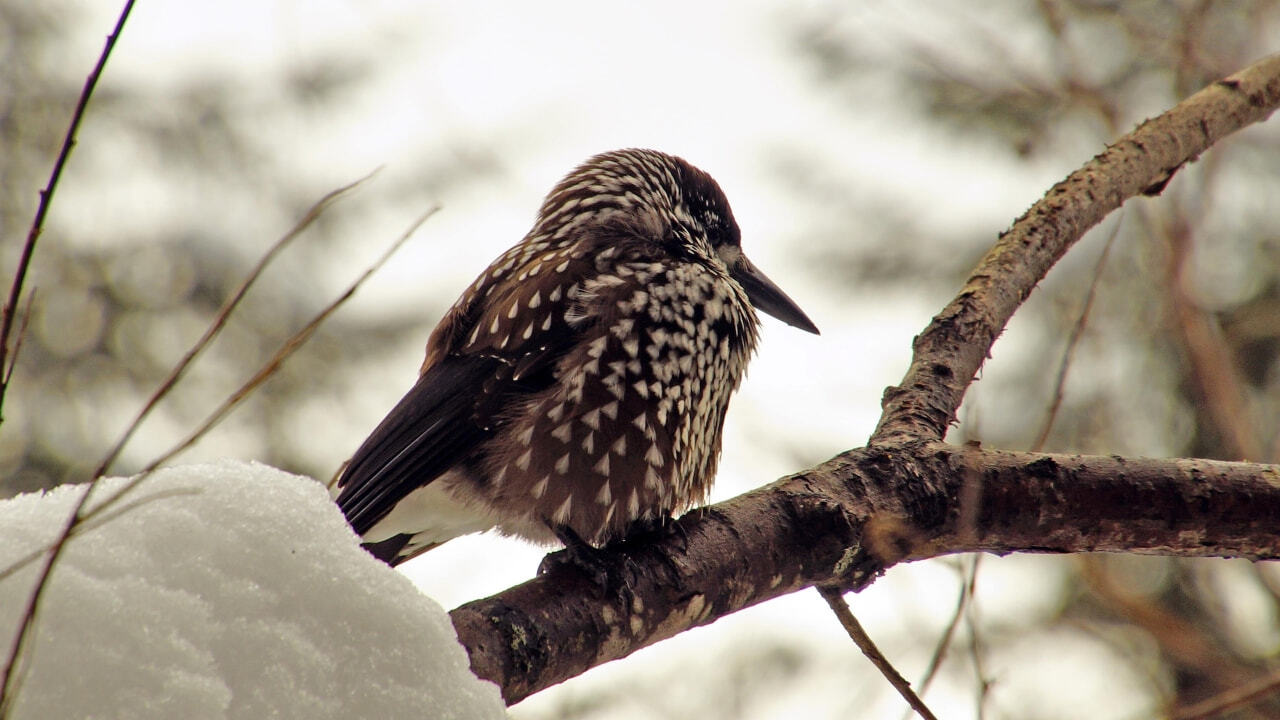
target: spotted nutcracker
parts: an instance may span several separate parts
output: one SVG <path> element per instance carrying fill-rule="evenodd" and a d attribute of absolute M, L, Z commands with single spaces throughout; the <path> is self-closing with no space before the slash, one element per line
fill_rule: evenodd
<path fill-rule="evenodd" d="M 680 158 L 652 150 L 628 149 L 593 156 L 561 181 L 545 199 L 529 235 L 494 261 L 452 306 L 431 335 L 418 381 L 356 452 L 336 485 L 338 504 L 371 553 L 394 566 L 456 536 L 493 528 L 537 542 L 602 545 L 624 536 L 636 524 L 654 522 L 705 500 L 715 473 L 726 409 L 756 345 L 758 320 L 752 305 L 802 330 L 819 332 L 802 310 L 748 260 L 740 247 L 740 232 L 723 191 L 710 176 Z"/>

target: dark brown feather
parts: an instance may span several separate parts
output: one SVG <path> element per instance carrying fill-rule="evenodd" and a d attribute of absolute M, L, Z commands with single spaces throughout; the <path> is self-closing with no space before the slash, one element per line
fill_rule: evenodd
<path fill-rule="evenodd" d="M 565 178 L 550 192 L 528 237 L 496 259 L 451 308 L 431 335 L 419 381 L 357 452 L 339 483 L 338 503 L 373 552 L 393 565 L 461 532 L 491 526 L 541 542 L 574 535 L 599 546 L 625 534 L 633 524 L 666 516 L 704 500 L 714 477 L 726 408 L 755 346 L 757 321 L 749 296 L 734 275 L 740 271 L 776 315 L 805 329 L 814 329 L 804 314 L 741 255 L 739 231 L 723 193 L 709 176 L 680 159 L 654 151 L 626 150 L 596 156 Z M 441 490 L 413 501 L 422 523 L 398 515 L 388 533 L 371 533 L 403 500 L 430 486 Z"/>

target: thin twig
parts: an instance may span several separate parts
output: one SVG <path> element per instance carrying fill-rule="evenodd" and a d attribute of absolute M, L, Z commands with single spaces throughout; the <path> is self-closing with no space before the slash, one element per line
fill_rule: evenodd
<path fill-rule="evenodd" d="M 1 384 L 7 386 L 11 379 L 18 362 L 20 351 L 29 326 L 29 322 L 33 311 L 34 300 L 38 290 L 34 287 L 27 297 L 27 301 L 22 316 L 22 321 L 16 336 L 10 362 Z"/>
<path fill-rule="evenodd" d="M 405 232 L 338 297 L 311 319 L 305 326 L 284 342 L 267 362 L 247 381 L 216 409 L 188 436 L 144 467 L 138 476 L 82 516 L 81 521 L 92 519 L 95 515 L 108 509 L 133 490 L 156 469 L 193 445 L 222 420 L 264 382 L 279 369 L 283 362 L 306 342 L 326 319 L 352 296 L 364 282 L 386 262 L 439 207 L 433 206 L 416 219 Z"/>
<path fill-rule="evenodd" d="M 95 513 L 92 518 L 83 518 L 73 527 L 71 536 L 75 537 L 91 531 L 136 508 L 151 502 L 165 498 L 198 494 L 196 489 L 175 489 L 171 490 L 159 491 L 144 496 L 122 505 L 109 512 L 99 515 Z M 8 566 L 0 570 L 0 584 L 54 548 L 56 539 L 47 545 L 34 549 L 24 556 L 11 562 Z"/>
<path fill-rule="evenodd" d="M 5 381 L 0 383 L 0 424 L 3 420 L 2 410 L 10 372 L 6 363 L 14 319 L 37 240 L 41 233 L 53 196 L 70 153 L 75 144 L 75 138 L 89 101 L 134 4 L 134 0 L 127 0 L 93 70 L 87 77 L 46 186 L 39 192 L 40 200 L 21 253 L 0 322 L 0 370 L 6 373 Z M 4 711 L 4 696 L 0 695 L 0 718 Z M 7 684 L 9 669 L 6 665 L 5 678 Z"/>
<path fill-rule="evenodd" d="M 70 537 L 79 519 L 80 513 L 87 501 L 96 481 L 86 484 L 84 491 L 79 498 L 73 511 L 68 517 L 42 567 L 22 616 L 22 620 L 12 640 L 3 671 L 3 683 L 0 687 L 0 719 L 7 719 L 12 708 L 12 702 L 20 676 L 16 671 L 20 658 L 26 654 L 39 605 L 54 565 Z"/>
<path fill-rule="evenodd" d="M 185 441 L 152 463 L 119 490 L 101 502 L 90 512 L 84 512 L 90 496 L 97 487 L 100 476 L 88 483 L 52 548 L 37 580 L 5 665 L 3 693 L 0 697 L 0 720 L 5 720 L 12 705 L 11 699 L 19 677 L 15 671 L 27 645 L 51 571 L 77 526 L 103 512 L 137 487 L 160 465 L 196 441 L 227 414 L 278 368 L 281 363 L 308 339 L 325 319 L 355 293 L 357 289 L 401 247 L 418 227 L 439 208 L 433 207 L 417 219 L 404 234 L 337 299 L 328 306 L 300 331 L 286 341 L 264 368 L 207 419 L 205 423 Z"/>
<path fill-rule="evenodd" d="M 1164 284 L 1172 323 L 1184 352 L 1188 367 L 1187 374 L 1200 395 L 1197 411 L 1218 434 L 1220 446 L 1218 452 L 1228 457 L 1243 459 L 1255 459 L 1265 456 L 1262 444 L 1255 432 L 1257 425 L 1253 422 L 1248 388 L 1216 317 L 1198 304 L 1184 286 L 1195 242 L 1193 222 L 1186 211 L 1174 207 L 1173 218 L 1161 228 L 1169 247 Z"/>
<path fill-rule="evenodd" d="M 143 421 L 183 376 L 192 363 L 208 346 L 224 327 L 230 315 L 273 259 L 306 229 L 334 202 L 349 191 L 365 182 L 379 170 L 375 170 L 367 175 L 349 184 L 329 192 L 310 207 L 300 220 L 267 251 L 223 305 L 203 334 L 180 361 L 171 370 L 115 444 L 104 457 L 94 472 L 93 478 L 104 476 Z"/>
<path fill-rule="evenodd" d="M 919 690 L 919 695 L 923 696 L 936 675 L 953 639 L 955 631 L 965 613 L 966 608 L 973 595 L 973 590 L 976 583 L 977 570 L 982 556 L 974 553 L 968 567 L 962 571 L 960 587 L 955 609 L 941 638 L 936 646 L 926 670 L 918 684 Z"/>
<path fill-rule="evenodd" d="M 960 590 L 954 611 L 942 635 L 936 645 L 925 673 L 919 683 L 919 695 L 924 695 L 935 676 L 951 645 L 955 632 L 973 596 L 977 574 L 981 561 L 981 555 L 973 554 L 967 570 L 962 570 Z M 977 521 L 980 505 L 982 486 L 982 476 L 974 472 L 966 479 L 958 498 L 960 507 L 959 536 L 977 542 Z M 971 634 L 976 633 L 976 628 L 970 625 Z"/>
<path fill-rule="evenodd" d="M 93 92 L 134 5 L 134 0 L 126 0 L 115 26 L 110 34 L 94 68 L 87 78 L 47 184 L 41 192 L 37 210 L 23 247 L 0 322 L 0 371 L 5 372 L 5 381 L 0 383 L 0 423 L 3 419 L 2 407 L 12 372 L 6 363 L 15 314 L 38 237 L 41 233 L 55 191 L 71 150 L 75 143 L 75 137 Z M 69 517 L 61 533 L 61 538 L 42 569 L 23 616 L 23 620 L 13 639 L 0 676 L 0 719 L 7 718 L 12 707 L 12 690 L 16 678 L 15 671 L 23 647 L 27 642 L 42 591 L 57 556 L 76 519 L 79 509 L 88 497 L 89 487 L 77 504 L 77 511 Z"/>
<path fill-rule="evenodd" d="M 925 720 L 938 720 L 912 689 L 909 684 L 879 650 L 852 613 L 838 588 L 826 587 L 817 588 L 833 611 L 850 637 L 864 654 L 880 671 L 919 716 Z"/>
<path fill-rule="evenodd" d="M 1108 261 L 1109 255 L 1123 220 L 1123 213 L 1113 227 L 1096 263 L 1093 275 L 1079 315 L 1072 329 L 1062 356 L 1056 379 L 1052 398 L 1040 431 L 1031 448 L 1031 452 L 1041 452 L 1051 431 L 1064 398 L 1065 383 L 1074 353 L 1086 327 L 1102 273 Z"/>
<path fill-rule="evenodd" d="M 285 341 L 271 358 L 247 381 L 215 410 L 193 433 L 146 466 L 146 470 L 155 469 L 190 447 L 234 409 L 268 378 L 275 373 L 283 362 L 308 340 L 319 326 L 340 306 L 347 301 L 368 278 L 386 262 L 439 207 L 434 206 L 418 217 L 400 237 L 336 299 L 315 316 L 309 323 Z"/>
<path fill-rule="evenodd" d="M 1232 688 L 1198 703 L 1182 708 L 1171 713 L 1170 720 L 1205 720 L 1252 704 L 1266 695 L 1280 691 L 1280 668 L 1241 686 Z"/>
<path fill-rule="evenodd" d="M 978 720 L 982 720 L 985 716 L 985 705 L 992 682 L 987 677 L 981 655 L 980 638 L 976 616 L 975 604 L 972 600 L 975 594 L 978 563 L 979 556 L 975 555 L 975 560 L 968 582 L 967 593 L 970 599 L 964 610 L 965 622 L 970 634 L 969 650 L 975 676 L 978 682 L 979 690 L 976 707 L 976 713 Z"/>

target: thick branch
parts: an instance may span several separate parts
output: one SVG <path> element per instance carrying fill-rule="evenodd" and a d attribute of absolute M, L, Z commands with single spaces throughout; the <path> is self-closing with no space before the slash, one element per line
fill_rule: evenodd
<path fill-rule="evenodd" d="M 987 452 L 944 445 L 940 440 L 997 334 L 1047 271 L 1085 231 L 1130 196 L 1158 193 L 1178 169 L 1229 132 L 1267 117 L 1280 102 L 1280 56 L 1273 56 L 1203 91 L 1129 134 L 1054 188 L 1025 214 L 981 262 L 959 295 L 916 340 L 914 361 L 901 386 L 886 392 L 883 417 L 869 448 L 849 451 L 820 466 L 727 502 L 690 513 L 658 538 L 635 538 L 615 553 L 619 571 L 629 579 L 623 592 L 611 597 L 566 566 L 490 598 L 454 609 L 452 618 L 477 674 L 498 683 L 509 703 L 640 648 L 748 606 L 816 584 L 859 590 L 894 563 L 963 551 L 1143 552 L 1190 556 L 1239 556 L 1280 559 L 1280 467 L 1192 460 L 1138 460 Z"/>
<path fill-rule="evenodd" d="M 895 563 L 964 551 L 1037 552 L 1125 551 L 1190 556 L 1239 556 L 1280 559 L 1280 538 L 1274 522 L 1280 515 L 1280 466 L 1198 460 L 1158 460 L 994 452 L 934 443 L 852 450 L 813 469 L 720 504 L 690 513 L 659 537 L 640 538 L 619 550 L 615 558 L 629 585 L 619 596 L 604 598 L 592 581 L 566 566 L 489 598 L 454 609 L 452 618 L 477 674 L 500 684 L 509 703 L 653 643 L 757 603 L 813 585 L 829 584 L 860 590 Z M 969 508 L 953 500 L 971 497 Z"/>
<path fill-rule="evenodd" d="M 1141 193 L 1158 194 L 1177 171 L 1229 133 L 1267 118 L 1280 104 L 1280 55 L 1273 55 L 1234 75 L 1210 85 L 1157 118 L 1145 122 L 1055 186 L 1012 225 L 977 266 L 956 298 L 938 314 L 915 342 L 913 362 L 900 385 L 885 391 L 883 417 L 871 440 L 941 439 L 994 341 L 1018 307 L 1068 249 L 1092 227 L 1128 199 Z"/>

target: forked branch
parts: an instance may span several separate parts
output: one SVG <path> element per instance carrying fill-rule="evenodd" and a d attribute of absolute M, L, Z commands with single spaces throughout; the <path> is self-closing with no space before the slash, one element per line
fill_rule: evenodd
<path fill-rule="evenodd" d="M 500 594 L 455 608 L 452 617 L 476 673 L 497 683 L 510 703 L 599 664 L 771 598 L 812 586 L 860 590 L 895 563 L 961 552 L 1137 552 L 1189 556 L 1280 558 L 1280 538 L 1273 519 L 1280 516 L 1280 467 L 1258 464 L 1006 453 L 946 445 L 941 440 L 976 373 L 1011 316 L 1051 268 L 1084 233 L 1133 196 L 1158 194 L 1179 169 L 1230 133 L 1268 117 L 1280 103 L 1280 58 L 1277 54 L 1212 85 L 1125 136 L 1055 186 L 1008 230 L 985 256 L 960 291 L 915 341 L 913 362 L 902 383 L 886 392 L 882 419 L 867 448 L 848 451 L 823 464 L 728 501 L 689 513 L 661 536 L 622 544 L 615 559 L 629 579 L 625 593 L 605 598 L 590 581 L 563 567 Z"/>

